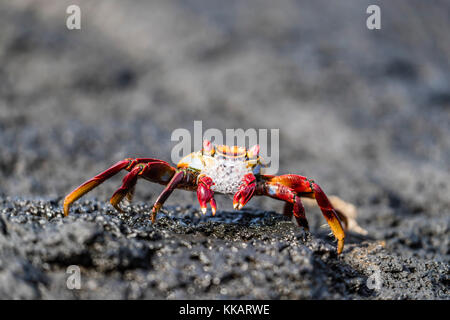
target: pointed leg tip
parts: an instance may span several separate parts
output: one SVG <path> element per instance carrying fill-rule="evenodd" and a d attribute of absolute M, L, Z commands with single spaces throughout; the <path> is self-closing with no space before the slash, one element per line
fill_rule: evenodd
<path fill-rule="evenodd" d="M 210 201 L 211 208 L 212 214 L 212 216 L 215 216 L 217 210 L 217 206 L 216 202 L 214 198 L 213 197 Z"/>
<path fill-rule="evenodd" d="M 123 214 L 124 212 L 125 214 L 125 210 L 121 207 L 118 205 L 113 207 L 118 211 L 118 212 Z"/>
<path fill-rule="evenodd" d="M 70 211 L 70 207 L 72 203 L 69 198 L 68 200 L 66 196 L 66 198 L 63 203 L 63 211 L 64 217 L 67 217 L 68 216 Z"/>
<path fill-rule="evenodd" d="M 122 207 L 120 207 L 119 203 L 115 203 L 111 201 L 112 202 L 110 202 L 114 209 L 120 213 L 124 213 L 125 212 Z"/>
<path fill-rule="evenodd" d="M 63 212 L 64 216 L 67 216 L 68 212 L 69 212 L 68 207 L 65 201 L 64 201 L 62 209 L 63 209 Z"/>
<path fill-rule="evenodd" d="M 309 224 L 306 218 L 307 217 L 302 217 L 301 220 L 301 224 L 305 230 L 309 232 Z"/>
<path fill-rule="evenodd" d="M 344 239 L 340 239 L 338 240 L 337 249 L 337 253 L 339 256 L 342 252 L 344 247 Z"/>
<path fill-rule="evenodd" d="M 151 219 L 153 225 L 156 221 L 156 217 L 159 210 L 161 209 L 162 205 L 159 203 L 158 203 L 154 205 L 151 212 Z"/>

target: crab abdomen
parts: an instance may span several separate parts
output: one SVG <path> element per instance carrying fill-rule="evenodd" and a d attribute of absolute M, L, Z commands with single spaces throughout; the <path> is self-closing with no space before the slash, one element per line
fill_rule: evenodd
<path fill-rule="evenodd" d="M 245 161 L 237 161 L 225 159 L 219 159 L 215 158 L 213 162 L 212 160 L 209 165 L 205 166 L 201 172 L 201 174 L 204 174 L 210 177 L 214 181 L 214 186 L 211 187 L 214 192 L 225 194 L 235 194 L 237 191 L 245 174 L 252 172 L 252 170 Z"/>

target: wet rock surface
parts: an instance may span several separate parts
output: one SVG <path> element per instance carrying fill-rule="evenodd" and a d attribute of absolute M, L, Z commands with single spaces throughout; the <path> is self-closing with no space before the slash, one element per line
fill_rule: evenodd
<path fill-rule="evenodd" d="M 259 1 L 257 11 L 251 1 L 159 1 L 81 0 L 82 30 L 70 31 L 65 27 L 66 9 L 73 1 L 16 0 L 0 2 L 0 298 L 53 299 L 92 298 L 199 299 L 203 298 L 324 299 L 449 299 L 450 151 L 450 55 L 448 1 L 434 1 L 432 7 L 420 0 L 376 1 L 349 0 L 332 6 L 329 1 Z M 306 208 L 312 234 L 302 231 L 281 215 L 281 203 L 271 199 L 253 198 L 241 212 L 233 212 L 230 199 L 217 197 L 219 211 L 215 217 L 200 215 L 194 193 L 177 191 L 169 198 L 155 225 L 149 222 L 149 211 L 162 186 L 139 181 L 134 202 L 126 207 L 126 214 L 117 214 L 107 201 L 120 185 L 121 173 L 109 180 L 75 203 L 69 217 L 62 218 L 62 198 L 79 184 L 126 157 L 151 157 L 171 161 L 171 134 L 177 128 L 193 129 L 194 120 L 202 120 L 203 129 L 280 128 L 279 173 L 297 173 L 314 179 L 330 195 L 336 195 L 358 207 L 358 223 L 368 231 L 367 237 L 349 233 L 343 255 L 336 257 L 334 242 L 317 207 Z M 377 3 L 382 7 L 382 30 L 370 31 L 365 26 L 367 5 Z M 77 265 L 81 272 L 81 290 L 69 290 L 67 267 Z"/>

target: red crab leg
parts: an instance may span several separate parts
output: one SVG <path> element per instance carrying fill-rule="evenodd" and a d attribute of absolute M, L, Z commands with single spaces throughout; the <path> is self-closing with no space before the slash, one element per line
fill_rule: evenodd
<path fill-rule="evenodd" d="M 139 176 L 141 176 L 151 181 L 160 183 L 164 184 L 168 182 L 175 172 L 175 169 L 166 163 L 162 162 L 156 160 L 145 164 L 143 163 L 137 163 L 125 177 L 124 177 L 122 186 L 114 193 L 110 200 L 110 202 L 116 210 L 120 212 L 124 212 L 120 205 L 119 205 L 123 198 L 127 195 L 129 200 L 131 201 L 136 183 Z"/>
<path fill-rule="evenodd" d="M 306 218 L 305 213 L 304 207 L 299 196 L 290 188 L 278 183 L 268 183 L 264 185 L 263 194 L 276 199 L 281 200 L 286 202 L 283 214 L 289 217 L 295 216 L 294 217 L 300 227 L 301 225 L 304 229 L 309 230 L 309 226 Z"/>
<path fill-rule="evenodd" d="M 152 223 L 156 222 L 156 217 L 157 213 L 170 195 L 184 179 L 185 175 L 184 171 L 179 171 L 174 174 L 172 178 L 155 202 L 152 209 L 151 216 Z"/>
<path fill-rule="evenodd" d="M 143 170 L 143 166 L 135 166 L 123 179 L 123 183 L 121 187 L 114 193 L 110 200 L 111 205 L 118 211 L 124 213 L 123 209 L 119 206 L 119 204 L 124 197 L 128 194 L 129 191 L 133 189 L 137 181 L 138 176 L 141 171 Z"/>
<path fill-rule="evenodd" d="M 277 190 L 272 186 L 280 184 L 285 186 L 292 190 L 296 194 L 300 196 L 310 197 L 315 199 L 319 206 L 336 239 L 338 240 L 338 246 L 337 250 L 339 254 L 343 251 L 345 234 L 337 214 L 327 197 L 319 185 L 310 180 L 305 177 L 299 175 L 287 174 L 289 175 L 274 176 L 276 177 L 271 176 L 263 177 L 266 181 L 261 188 L 263 194 L 277 197 Z M 283 189 L 278 189 L 280 193 Z"/>
<path fill-rule="evenodd" d="M 294 216 L 295 219 L 299 226 L 302 226 L 305 230 L 309 231 L 309 226 L 308 222 L 306 218 L 305 211 L 303 204 L 300 197 L 296 196 L 295 198 L 295 202 L 294 203 L 286 202 L 284 207 L 283 214 L 286 216 L 290 217 Z"/>
<path fill-rule="evenodd" d="M 242 182 L 238 190 L 234 196 L 233 199 L 233 205 L 234 209 L 240 210 L 252 197 L 256 189 L 256 179 L 252 172 L 247 174 L 243 176 Z"/>
<path fill-rule="evenodd" d="M 66 217 L 69 213 L 69 210 L 72 203 L 102 183 L 130 165 L 130 162 L 127 158 L 126 160 L 120 161 L 108 169 L 87 181 L 78 187 L 74 190 L 68 195 L 66 197 L 64 201 L 63 208 L 64 214 Z"/>
<path fill-rule="evenodd" d="M 214 184 L 214 183 L 211 178 L 205 175 L 203 175 L 198 178 L 197 195 L 201 210 L 203 214 L 206 214 L 207 208 L 207 204 L 210 203 L 213 217 L 215 214 L 217 209 L 215 200 L 213 196 L 214 196 L 214 192 L 210 189 Z"/>
<path fill-rule="evenodd" d="M 108 169 L 92 178 L 81 185 L 74 190 L 68 195 L 65 198 L 63 206 L 64 215 L 67 216 L 69 213 L 70 207 L 72 203 L 105 181 L 115 175 L 122 170 L 130 171 L 136 164 L 143 163 L 154 162 L 158 162 L 165 165 L 171 167 L 165 162 L 157 159 L 149 158 L 140 158 L 136 159 L 128 158 L 118 162 L 114 165 Z"/>

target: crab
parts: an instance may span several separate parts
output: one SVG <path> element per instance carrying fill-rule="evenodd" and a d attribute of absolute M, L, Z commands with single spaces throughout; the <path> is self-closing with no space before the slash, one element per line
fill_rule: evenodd
<path fill-rule="evenodd" d="M 203 214 L 207 213 L 207 204 L 211 207 L 212 215 L 216 214 L 217 208 L 214 193 L 233 195 L 233 209 L 240 210 L 245 206 L 253 196 L 267 196 L 285 202 L 283 214 L 291 218 L 298 225 L 309 231 L 308 222 L 306 218 L 302 198 L 315 199 L 334 236 L 337 240 L 337 254 L 341 253 L 344 247 L 345 232 L 343 226 L 347 228 L 355 225 L 354 214 L 354 206 L 336 197 L 330 197 L 330 201 L 320 186 L 313 180 L 297 174 L 271 175 L 263 175 L 264 163 L 259 154 L 260 148 L 258 144 L 248 149 L 238 146 L 214 145 L 208 140 L 204 140 L 202 150 L 190 154 L 181 159 L 175 168 L 163 160 L 148 158 L 128 158 L 118 162 L 110 168 L 87 181 L 66 196 L 63 205 L 64 216 L 68 215 L 72 203 L 105 181 L 123 170 L 129 171 L 123 179 L 121 187 L 113 194 L 110 200 L 111 205 L 119 212 L 124 212 L 120 204 L 125 196 L 131 202 L 136 184 L 139 178 L 166 186 L 156 200 L 151 211 L 151 222 L 155 223 L 157 214 L 167 199 L 175 189 L 182 189 L 196 192 L 200 207 Z M 359 228 L 356 223 L 355 229 Z"/>

